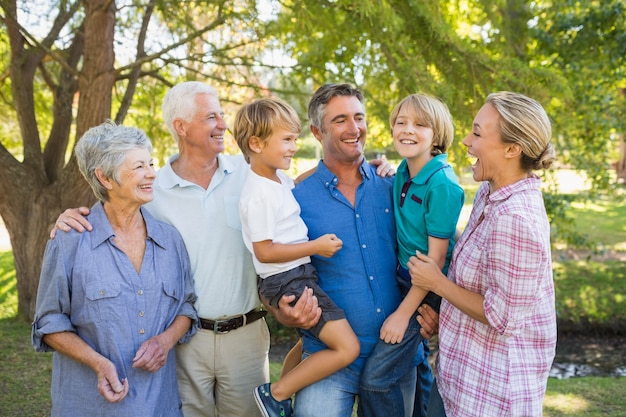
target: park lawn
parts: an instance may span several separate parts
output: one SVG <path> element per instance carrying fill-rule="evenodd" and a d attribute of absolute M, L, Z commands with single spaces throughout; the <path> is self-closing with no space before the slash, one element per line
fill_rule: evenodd
<path fill-rule="evenodd" d="M 590 241 L 595 242 L 600 252 L 611 249 L 622 252 L 626 252 L 626 213 L 626 202 L 623 197 L 619 196 L 612 197 L 600 196 L 593 201 L 581 202 L 572 202 L 570 214 L 576 219 L 576 223 L 579 229 L 587 236 Z"/>

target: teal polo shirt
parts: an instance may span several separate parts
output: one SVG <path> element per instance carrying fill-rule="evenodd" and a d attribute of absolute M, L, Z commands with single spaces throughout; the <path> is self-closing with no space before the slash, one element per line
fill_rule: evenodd
<path fill-rule="evenodd" d="M 398 169 L 394 182 L 393 195 L 398 247 L 398 261 L 400 265 L 406 268 L 409 258 L 415 255 L 416 250 L 428 254 L 428 236 L 449 240 L 445 265 L 443 271 L 446 275 L 454 244 L 454 237 L 459 216 L 464 203 L 464 193 L 452 168 L 447 162 L 447 154 L 441 154 L 433 157 L 419 172 L 415 177 L 410 178 L 406 160 L 402 161 Z"/>

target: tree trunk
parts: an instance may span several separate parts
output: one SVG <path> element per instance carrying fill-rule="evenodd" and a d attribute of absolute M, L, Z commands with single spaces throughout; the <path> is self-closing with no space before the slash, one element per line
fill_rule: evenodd
<path fill-rule="evenodd" d="M 65 167 L 55 166 L 54 160 L 44 170 L 43 155 L 35 122 L 32 88 L 34 70 L 38 64 L 36 56 L 25 54 L 20 34 L 15 30 L 12 34 L 12 89 L 20 122 L 21 135 L 24 140 L 24 162 L 20 163 L 7 153 L 0 150 L 0 211 L 9 234 L 14 255 L 18 294 L 18 316 L 29 319 L 33 318 L 44 250 L 55 220 L 64 209 L 83 205 L 90 206 L 95 199 L 90 188 L 79 172 L 74 157 Z M 85 30 L 83 64 L 78 76 L 79 100 L 76 122 L 76 133 L 78 138 L 88 129 L 110 118 L 113 85 L 115 80 L 113 42 L 115 22 L 115 2 L 111 0 L 85 0 L 83 4 L 85 12 L 84 25 Z M 63 106 L 70 114 L 68 119 L 71 123 L 71 107 Z"/>

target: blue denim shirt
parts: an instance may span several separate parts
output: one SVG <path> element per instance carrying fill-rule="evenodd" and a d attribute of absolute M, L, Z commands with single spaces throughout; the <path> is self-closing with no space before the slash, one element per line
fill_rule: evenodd
<path fill-rule="evenodd" d="M 98 393 L 96 374 L 92 369 L 56 351 L 53 356 L 51 394 L 53 405 L 52 416 L 111 416 L 156 417 L 181 416 L 175 366 L 175 349 L 169 352 L 166 365 L 155 373 L 132 367 L 132 359 L 142 343 L 151 337 L 161 333 L 180 315 L 190 317 L 194 323 L 179 342 L 187 342 L 197 330 L 197 316 L 193 304 L 195 300 L 187 251 L 180 235 L 174 227 L 158 221 L 145 210 L 141 209 L 147 228 L 146 250 L 139 275 L 129 259 L 113 242 L 114 233 L 100 203 L 96 203 L 87 218 L 94 228 L 91 233 L 57 233 L 56 238 L 48 242 L 44 256 L 32 334 L 33 345 L 37 351 L 52 351 L 41 339 L 47 334 L 68 331 L 75 333 L 95 350 L 113 362 L 121 379 L 128 378 L 130 390 L 126 398 L 118 404 L 109 403 Z"/>
<path fill-rule="evenodd" d="M 315 173 L 297 185 L 293 192 L 301 207 L 301 215 L 309 230 L 309 239 L 315 239 L 326 233 L 335 233 L 343 242 L 343 248 L 330 258 L 312 256 L 312 262 L 318 273 L 320 286 L 345 313 L 361 344 L 361 354 L 350 367 L 360 372 L 366 358 L 370 354 L 379 338 L 379 331 L 384 321 L 399 305 L 401 298 L 395 277 L 396 257 L 396 238 L 392 194 L 393 178 L 382 178 L 376 175 L 373 167 L 365 162 L 360 166 L 363 182 L 357 188 L 355 207 L 336 189 L 337 177 L 320 161 Z M 314 352 L 327 348 L 321 341 L 308 332 L 303 332 L 304 351 Z"/>

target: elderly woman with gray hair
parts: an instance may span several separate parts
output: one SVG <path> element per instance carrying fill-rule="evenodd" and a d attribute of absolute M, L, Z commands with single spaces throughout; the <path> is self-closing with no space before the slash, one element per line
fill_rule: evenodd
<path fill-rule="evenodd" d="M 153 199 L 152 184 L 156 176 L 151 157 L 152 144 L 141 130 L 108 122 L 87 131 L 76 146 L 75 153 L 80 170 L 92 188 L 99 201 L 92 208 L 87 220 L 94 226 L 91 233 L 71 232 L 59 234 L 48 242 L 43 261 L 32 333 L 34 347 L 38 351 L 54 351 L 51 390 L 53 416 L 131 416 L 135 417 L 182 416 L 175 369 L 175 345 L 189 340 L 197 330 L 197 315 L 193 304 L 195 300 L 188 256 L 183 240 L 175 228 L 153 218 L 142 206 Z"/>
<path fill-rule="evenodd" d="M 546 112 L 538 102 L 519 93 L 500 92 L 491 94 L 474 119 L 472 131 L 463 141 L 470 155 L 476 159 L 472 167 L 474 180 L 481 182 L 468 223 L 453 252 L 447 279 L 433 260 L 421 254 L 410 259 L 409 266 L 413 284 L 442 296 L 439 325 L 439 353 L 437 359 L 437 379 L 429 405 L 428 416 L 445 415 L 435 401 L 441 395 L 446 416 L 453 417 L 488 416 L 541 416 L 548 375 L 555 354 L 557 331 L 550 245 L 550 228 L 541 192 L 541 180 L 532 171 L 549 168 L 555 159 L 555 153 L 551 140 L 551 124 Z"/>

